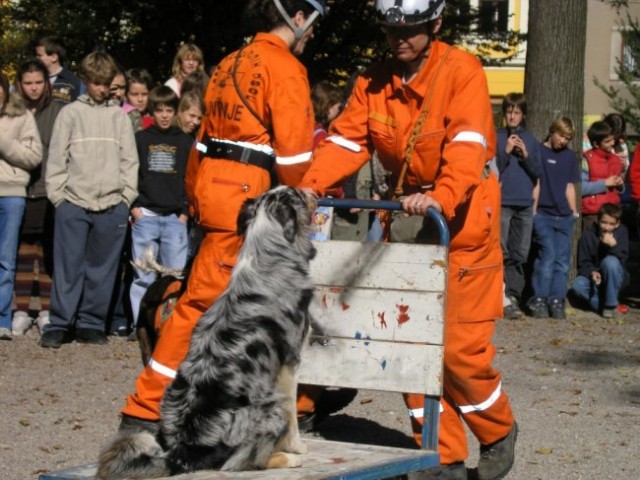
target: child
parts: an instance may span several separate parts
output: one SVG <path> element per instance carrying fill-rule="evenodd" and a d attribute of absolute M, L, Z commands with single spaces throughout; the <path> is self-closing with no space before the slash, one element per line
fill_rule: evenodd
<path fill-rule="evenodd" d="M 126 102 L 123 107 L 129 116 L 134 127 L 134 133 L 148 127 L 153 123 L 152 117 L 147 113 L 149 92 L 153 87 L 153 81 L 151 76 L 146 69 L 138 68 L 133 68 L 126 71 L 127 87 L 125 96 Z"/>
<path fill-rule="evenodd" d="M 172 77 L 165 82 L 180 98 L 181 94 L 181 87 L 182 83 L 187 76 L 197 71 L 204 73 L 204 63 L 202 50 L 194 44 L 190 43 L 185 43 L 180 46 L 174 58 L 172 68 Z"/>
<path fill-rule="evenodd" d="M 177 113 L 174 120 L 175 125 L 179 127 L 183 132 L 194 137 L 200 125 L 205 109 L 204 101 L 197 91 L 193 90 L 182 95 L 178 106 Z"/>
<path fill-rule="evenodd" d="M 149 97 L 149 107 L 155 124 L 136 134 L 136 142 L 140 161 L 139 178 L 139 195 L 131 210 L 131 215 L 134 221 L 132 228 L 132 258 L 135 262 L 145 256 L 145 250 L 153 248 L 153 257 L 163 266 L 180 270 L 184 268 L 187 258 L 188 242 L 187 229 L 188 207 L 185 195 L 184 180 L 186 166 L 193 139 L 173 124 L 179 102 L 177 94 L 168 86 L 160 86 L 152 90 Z M 137 323 L 141 300 L 148 287 L 155 281 L 156 274 L 137 267 L 130 291 L 130 296 L 134 327 Z"/>
<path fill-rule="evenodd" d="M 528 260 L 533 224 L 533 208 L 534 198 L 539 192 L 539 178 L 541 174 L 540 144 L 533 135 L 524 128 L 524 124 L 527 108 L 526 97 L 521 93 L 509 93 L 503 98 L 502 111 L 506 126 L 497 130 L 497 164 L 501 186 L 501 243 L 504 259 L 505 304 L 503 314 L 505 318 L 515 319 L 522 318 L 524 314 L 519 306 L 525 283 L 524 266 Z"/>
<path fill-rule="evenodd" d="M 583 232 L 578 245 L 578 275 L 573 284 L 572 289 L 578 297 L 588 302 L 591 308 L 597 312 L 601 312 L 604 318 L 615 318 L 618 302 L 618 295 L 621 289 L 629 283 L 629 275 L 625 268 L 629 252 L 629 242 L 627 229 L 621 222 L 622 210 L 619 205 L 611 203 L 605 203 L 600 207 L 597 217 L 597 222 Z"/>
<path fill-rule="evenodd" d="M 137 196 L 138 160 L 131 124 L 118 104 L 109 98 L 109 88 L 117 70 L 114 60 L 105 52 L 93 52 L 85 57 L 81 63 L 82 76 L 87 86 L 87 93 L 62 109 L 55 121 L 45 176 L 47 196 L 55 207 L 54 256 L 53 289 L 51 293 L 50 324 L 46 326 L 41 337 L 41 347 L 57 348 L 75 338 L 80 343 L 104 344 L 108 341 L 104 330 L 122 246 L 125 238 L 129 206 Z"/>
<path fill-rule="evenodd" d="M 20 324 L 19 318 L 35 318 L 40 330 L 48 323 L 52 265 L 53 225 L 53 209 L 46 195 L 44 173 L 55 120 L 64 104 L 54 99 L 51 85 L 48 79 L 48 71 L 45 65 L 37 59 L 27 61 L 19 66 L 16 77 L 16 90 L 23 98 L 28 109 L 33 113 L 42 143 L 42 162 L 39 168 L 31 169 L 30 174 L 31 178 L 27 190 L 26 210 L 21 228 L 16 277 L 15 297 L 17 310 L 14 314 L 14 323 Z"/>
<path fill-rule="evenodd" d="M 571 262 L 572 231 L 577 217 L 577 199 L 574 183 L 580 181 L 580 177 L 575 153 L 567 147 L 574 135 L 575 129 L 571 118 L 559 117 L 550 126 L 548 136 L 541 146 L 542 172 L 539 198 L 534 201 L 533 238 L 538 247 L 538 253 L 533 265 L 532 284 L 534 294 L 528 305 L 531 315 L 535 318 L 544 318 L 550 316 L 557 319 L 566 319 L 564 303 L 566 298 L 568 273 Z"/>
<path fill-rule="evenodd" d="M 615 143 L 615 137 L 609 124 L 603 121 L 596 121 L 589 128 L 587 134 L 593 148 L 583 154 L 581 175 L 582 181 L 582 211 L 583 217 L 582 232 L 586 230 L 596 221 L 600 207 L 605 203 L 620 204 L 620 192 L 625 188 L 622 176 L 623 164 L 618 155 L 612 151 Z"/>
<path fill-rule="evenodd" d="M 27 189 L 30 179 L 30 171 L 38 166 L 42 160 L 42 145 L 34 117 L 19 94 L 11 94 L 7 77 L 0 71 L 0 340 L 12 340 L 12 318 L 11 311 L 14 288 L 20 229 L 26 204 Z"/>

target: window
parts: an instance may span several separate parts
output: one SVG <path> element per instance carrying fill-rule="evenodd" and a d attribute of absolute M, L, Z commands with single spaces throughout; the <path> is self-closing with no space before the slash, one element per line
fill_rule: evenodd
<path fill-rule="evenodd" d="M 610 80 L 620 80 L 619 71 L 630 72 L 633 78 L 640 79 L 640 31 L 636 29 L 614 27 L 612 34 L 611 41 L 610 76 Z"/>
<path fill-rule="evenodd" d="M 478 4 L 479 18 L 479 22 L 478 29 L 480 33 L 486 33 L 507 32 L 508 28 L 509 12 L 509 0 L 479 0 Z"/>

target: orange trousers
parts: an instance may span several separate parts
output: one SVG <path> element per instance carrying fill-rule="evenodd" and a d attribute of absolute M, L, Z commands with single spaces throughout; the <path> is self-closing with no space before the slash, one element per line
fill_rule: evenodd
<path fill-rule="evenodd" d="M 490 366 L 496 350 L 490 341 L 496 326 L 493 319 L 484 322 L 462 323 L 448 323 L 445 329 L 444 372 L 443 378 L 444 392 L 441 401 L 439 440 L 439 450 L 441 464 L 464 461 L 468 455 L 467 440 L 463 424 L 463 420 L 480 443 L 486 445 L 494 442 L 506 436 L 514 425 L 514 419 L 508 398 L 501 387 L 501 375 Z M 403 397 L 410 412 L 414 437 L 420 446 L 422 440 L 424 396 L 406 393 Z"/>
<path fill-rule="evenodd" d="M 506 437 L 514 423 L 514 418 L 508 398 L 502 389 L 500 373 L 491 366 L 496 352 L 491 340 L 495 330 L 495 321 L 502 313 L 502 253 L 500 245 L 500 186 L 492 174 L 475 189 L 470 200 L 449 223 L 451 237 L 444 335 L 444 366 L 438 450 L 443 464 L 465 461 L 468 451 L 463 422 L 467 425 L 481 444 L 486 445 Z M 424 396 L 406 394 L 404 398 L 410 412 L 415 439 L 420 446 L 423 417 Z"/>

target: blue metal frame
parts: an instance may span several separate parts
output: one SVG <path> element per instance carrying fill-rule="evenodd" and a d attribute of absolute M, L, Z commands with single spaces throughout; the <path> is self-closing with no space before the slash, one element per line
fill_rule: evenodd
<path fill-rule="evenodd" d="M 318 198 L 318 206 L 341 208 L 355 208 L 377 210 L 381 210 L 402 211 L 402 204 L 398 201 L 380 201 L 352 199 L 337 199 L 326 197 Z M 449 230 L 444 217 L 436 210 L 432 208 L 428 208 L 426 214 L 433 219 L 437 226 L 439 231 L 441 245 L 448 247 L 450 242 Z"/>
<path fill-rule="evenodd" d="M 421 448 L 425 449 L 437 451 L 440 409 L 440 400 L 436 397 L 425 396 L 424 410 L 423 415 L 422 442 Z M 324 197 L 318 199 L 318 206 L 341 208 L 355 208 L 375 210 L 384 210 L 399 211 L 403 210 L 401 202 L 397 201 L 382 201 L 351 199 L 337 199 Z M 426 214 L 433 219 L 438 227 L 441 245 L 448 247 L 450 242 L 450 237 L 448 227 L 444 218 L 438 211 L 432 208 L 428 208 Z"/>

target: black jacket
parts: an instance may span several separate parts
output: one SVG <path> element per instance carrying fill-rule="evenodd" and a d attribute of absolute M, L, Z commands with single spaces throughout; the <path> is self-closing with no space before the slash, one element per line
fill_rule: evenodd
<path fill-rule="evenodd" d="M 629 253 L 629 244 L 627 228 L 622 224 L 612 233 L 617 243 L 615 247 L 610 247 L 600 241 L 600 235 L 598 223 L 594 223 L 591 227 L 584 231 L 579 241 L 577 262 L 579 275 L 583 276 L 590 279 L 593 272 L 599 271 L 602 260 L 608 255 L 612 255 L 618 258 L 625 269 Z"/>
<path fill-rule="evenodd" d="M 157 126 L 153 125 L 136 133 L 136 142 L 140 164 L 139 169 L 138 197 L 133 204 L 131 208 L 142 207 L 162 215 L 171 214 L 188 214 L 188 207 L 186 199 L 184 183 L 186 167 L 193 139 L 177 127 L 173 126 L 166 130 L 160 130 Z"/>

